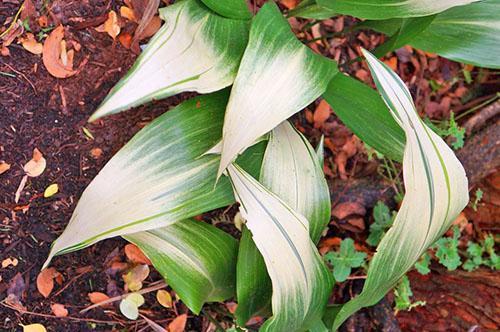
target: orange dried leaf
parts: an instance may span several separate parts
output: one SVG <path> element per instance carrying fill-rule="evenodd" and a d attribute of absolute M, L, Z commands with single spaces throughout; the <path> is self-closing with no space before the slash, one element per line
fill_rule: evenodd
<path fill-rule="evenodd" d="M 313 116 L 314 126 L 316 128 L 321 128 L 329 117 L 331 113 L 331 109 L 329 104 L 324 100 L 321 100 L 316 109 Z"/>
<path fill-rule="evenodd" d="M 54 277 L 59 273 L 54 269 L 56 268 L 47 268 L 43 270 L 38 274 L 36 282 L 38 291 L 46 298 L 49 296 L 53 289 L 54 285 Z"/>
<path fill-rule="evenodd" d="M 105 32 L 114 39 L 120 34 L 121 29 L 118 23 L 118 17 L 115 11 L 111 10 L 108 14 L 108 17 L 106 21 L 101 25 L 96 28 L 95 27 L 96 31 L 101 32 Z"/>
<path fill-rule="evenodd" d="M 25 38 L 22 38 L 21 41 L 23 48 L 25 49 L 31 53 L 37 55 L 42 54 L 43 50 L 43 44 L 37 41 L 32 33 L 27 33 Z"/>
<path fill-rule="evenodd" d="M 384 61 L 384 63 L 388 65 L 392 70 L 397 71 L 398 60 L 397 57 L 394 56 L 389 59 Z"/>
<path fill-rule="evenodd" d="M 123 33 L 121 33 L 118 37 L 118 39 L 123 46 L 127 49 L 129 49 L 131 46 L 132 41 L 132 37 L 129 33 L 125 32 Z"/>
<path fill-rule="evenodd" d="M 295 8 L 297 6 L 298 2 L 298 0 L 280 0 L 281 4 L 285 6 L 286 8 L 290 10 Z"/>
<path fill-rule="evenodd" d="M 109 296 L 101 292 L 91 292 L 93 293 L 88 293 L 88 296 L 91 303 L 95 304 L 100 303 L 109 299 Z"/>
<path fill-rule="evenodd" d="M 147 258 L 144 254 L 136 245 L 132 244 L 127 244 L 125 247 L 125 253 L 129 261 L 130 261 L 137 264 L 143 264 L 152 265 L 151 261 Z"/>
<path fill-rule="evenodd" d="M 11 166 L 10 165 L 10 164 L 4 162 L 0 162 L 0 174 L 2 174 L 9 170 Z"/>
<path fill-rule="evenodd" d="M 129 7 L 125 6 L 121 6 L 120 9 L 120 16 L 129 20 L 133 22 L 137 22 L 137 18 L 135 14 L 134 10 Z"/>
<path fill-rule="evenodd" d="M 51 309 L 55 316 L 58 317 L 67 317 L 68 315 L 68 311 L 65 307 L 65 306 L 61 304 L 56 303 L 51 305 Z"/>
<path fill-rule="evenodd" d="M 45 41 L 43 47 L 43 61 L 44 65 L 49 73 L 53 76 L 59 78 L 66 78 L 74 75 L 78 72 L 70 68 L 66 67 L 63 63 L 61 59 L 61 43 L 64 37 L 64 27 L 61 25 L 52 31 Z"/>
<path fill-rule="evenodd" d="M 157 294 L 156 295 L 157 300 L 163 307 L 167 308 L 171 308 L 172 306 L 172 298 L 169 292 L 165 290 L 158 290 Z"/>
<path fill-rule="evenodd" d="M 26 163 L 23 168 L 26 174 L 27 175 L 31 177 L 36 177 L 42 174 L 44 171 L 46 167 L 46 161 L 41 152 L 36 148 L 33 151 L 33 155 L 31 160 Z"/>
<path fill-rule="evenodd" d="M 184 314 L 177 316 L 173 321 L 169 323 L 168 327 L 168 331 L 171 332 L 182 332 L 186 329 L 185 328 L 187 321 L 187 314 Z"/>

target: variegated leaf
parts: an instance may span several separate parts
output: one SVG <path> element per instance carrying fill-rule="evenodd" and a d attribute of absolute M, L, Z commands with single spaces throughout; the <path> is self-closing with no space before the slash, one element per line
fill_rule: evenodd
<path fill-rule="evenodd" d="M 466 5 L 480 0 L 316 0 L 319 5 L 325 8 L 333 10 L 339 14 L 344 14 L 367 19 L 373 19 L 377 20 L 391 18 L 401 18 L 425 16 L 435 14 L 456 6 Z"/>
<path fill-rule="evenodd" d="M 103 239 L 163 227 L 210 210 L 231 204 L 234 200 L 231 188 L 227 179 L 222 179 L 214 189 L 219 156 L 213 155 L 202 154 L 220 140 L 225 106 L 228 98 L 227 90 L 215 94 L 193 98 L 161 116 L 143 129 L 109 161 L 87 188 L 82 195 L 68 225 L 62 235 L 53 243 L 47 265 L 53 256 L 81 249 Z M 256 173 L 259 168 L 263 153 L 263 142 L 250 149 L 242 158 L 241 162 L 250 170 Z"/>
<path fill-rule="evenodd" d="M 218 173 L 219 177 L 227 166 L 259 137 L 268 132 L 292 115 L 301 110 L 324 92 L 329 81 L 337 71 L 335 64 L 326 58 L 314 53 L 299 41 L 292 32 L 287 22 L 281 14 L 275 3 L 268 2 L 260 10 L 252 22 L 249 41 L 240 65 L 227 108 L 224 123 L 221 162 Z"/>
<path fill-rule="evenodd" d="M 385 65 L 368 52 L 363 50 L 378 89 L 396 121 L 406 133 L 406 143 L 403 161 L 403 171 L 406 194 L 393 225 L 382 240 L 370 264 L 366 281 L 362 293 L 344 305 L 335 319 L 333 329 L 337 329 L 345 319 L 360 308 L 376 304 L 397 283 L 422 255 L 450 226 L 453 220 L 468 203 L 468 183 L 464 169 L 452 151 L 441 138 L 423 123 L 416 111 L 409 91 L 399 77 Z"/>
<path fill-rule="evenodd" d="M 260 180 L 264 186 L 271 190 L 293 209 L 305 216 L 309 223 L 309 234 L 314 243 L 317 243 L 323 230 L 329 222 L 331 206 L 328 186 L 324 177 L 322 166 L 322 150 L 317 154 L 305 137 L 292 126 L 289 122 L 285 121 L 271 132 L 264 157 L 261 176 Z M 270 304 L 272 291 L 269 277 L 266 271 L 264 261 L 253 241 L 249 232 L 245 227 L 240 243 L 237 271 L 237 290 L 238 306 L 236 315 L 240 324 L 244 325 L 251 316 L 259 314 L 266 310 Z"/>
<path fill-rule="evenodd" d="M 247 221 L 246 225 L 251 232 L 254 242 L 262 255 L 272 282 L 273 291 L 272 298 L 272 306 L 273 316 L 262 326 L 261 331 L 301 331 L 309 329 L 320 321 L 330 293 L 333 281 L 330 272 L 325 265 L 309 235 L 309 222 L 305 217 L 295 211 L 277 196 L 266 188 L 236 164 L 230 164 L 227 170 L 233 186 L 236 198 L 239 203 L 242 215 Z"/>
<path fill-rule="evenodd" d="M 201 93 L 207 93 L 219 90 L 232 84 L 234 80 L 248 37 L 249 21 L 233 20 L 217 15 L 197 0 L 182 0 L 160 10 L 160 16 L 165 22 L 162 28 L 154 36 L 127 75 L 119 81 L 90 119 L 90 121 L 140 105 L 155 99 L 163 98 L 187 91 L 195 91 Z"/>
<path fill-rule="evenodd" d="M 169 226 L 153 230 L 131 234 L 123 236 L 129 241 L 137 245 L 152 262 L 155 267 L 180 298 L 195 314 L 199 314 L 204 302 L 224 301 L 234 295 L 236 266 L 237 242 L 234 238 L 213 226 L 196 220 L 188 219 L 176 222 Z"/>

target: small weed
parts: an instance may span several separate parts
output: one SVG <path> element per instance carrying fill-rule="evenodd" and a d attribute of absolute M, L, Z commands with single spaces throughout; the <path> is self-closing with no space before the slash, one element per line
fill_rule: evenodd
<path fill-rule="evenodd" d="M 354 246 L 354 242 L 351 238 L 347 238 L 342 241 L 338 252 L 331 252 L 327 253 L 324 257 L 326 261 L 330 263 L 333 269 L 333 275 L 337 283 L 338 282 L 342 282 L 346 280 L 351 273 L 352 268 L 356 268 L 362 266 L 365 261 L 366 257 L 366 253 L 356 251 Z"/>

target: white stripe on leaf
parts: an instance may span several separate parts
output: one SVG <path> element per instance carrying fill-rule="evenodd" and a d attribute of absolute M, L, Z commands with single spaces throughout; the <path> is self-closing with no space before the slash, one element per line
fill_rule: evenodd
<path fill-rule="evenodd" d="M 91 121 L 104 116 L 115 113 L 143 104 L 152 100 L 163 98 L 187 91 L 195 91 L 201 93 L 207 93 L 219 90 L 232 84 L 248 38 L 248 21 L 227 19 L 216 14 L 207 8 L 197 0 L 181 0 L 160 10 L 160 16 L 166 22 L 152 39 L 144 51 L 139 57 L 127 75 L 114 87 L 98 109 L 91 117 Z"/>
<path fill-rule="evenodd" d="M 232 161 L 258 138 L 312 102 L 324 92 L 329 81 L 337 71 L 335 64 L 326 58 L 314 53 L 297 39 L 290 29 L 288 22 L 284 19 L 277 6 L 271 2 L 267 2 L 253 20 L 250 32 L 249 42 L 241 62 L 226 111 L 223 133 L 221 163 L 218 171 L 219 176 Z"/>
<path fill-rule="evenodd" d="M 211 225 L 195 220 L 188 219 L 176 222 L 169 226 L 154 230 L 130 234 L 123 237 L 140 247 L 156 268 L 180 298 L 194 313 L 198 315 L 204 302 L 223 301 L 234 295 L 235 287 L 235 271 L 237 248 L 237 241 L 229 235 Z"/>
<path fill-rule="evenodd" d="M 273 317 L 266 322 L 260 331 L 300 331 L 308 328 L 321 317 L 328 298 L 332 283 L 331 275 L 324 263 L 309 235 L 309 223 L 306 218 L 292 209 L 277 196 L 270 191 L 235 164 L 230 164 L 227 170 L 234 188 L 236 198 L 240 205 L 240 212 L 247 221 L 246 225 L 251 232 L 254 241 L 264 259 L 273 287 L 272 301 Z"/>
<path fill-rule="evenodd" d="M 450 226 L 454 219 L 468 203 L 468 183 L 464 169 L 452 151 L 441 138 L 423 123 L 416 111 L 409 91 L 399 77 L 385 65 L 368 52 L 363 50 L 378 89 L 396 121 L 404 129 L 406 136 L 406 143 L 403 161 L 403 173 L 406 193 L 400 209 L 392 227 L 383 238 L 369 266 L 368 275 L 362 293 L 344 305 L 336 318 L 334 325 L 334 330 L 353 313 L 363 307 L 376 304 L 399 280 L 415 263 L 420 257 Z"/>

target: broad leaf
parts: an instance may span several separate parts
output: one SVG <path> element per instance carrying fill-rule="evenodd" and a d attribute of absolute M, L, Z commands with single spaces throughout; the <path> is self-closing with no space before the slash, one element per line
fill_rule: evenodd
<path fill-rule="evenodd" d="M 236 74 L 240 60 L 247 42 L 249 25 L 247 21 L 227 19 L 214 13 L 197 0 L 183 0 L 159 10 L 160 14 L 165 23 L 152 39 L 126 76 L 119 81 L 89 120 L 92 121 L 104 116 L 122 111 L 148 102 L 155 99 L 163 98 L 187 91 L 195 91 L 201 93 L 207 93 L 219 90 L 232 84 Z"/>
<path fill-rule="evenodd" d="M 328 186 L 324 177 L 322 166 L 315 151 L 305 137 L 294 128 L 289 122 L 285 121 L 270 133 L 267 147 L 264 157 L 261 175 L 262 184 L 282 199 L 291 208 L 304 216 L 309 222 L 309 235 L 314 243 L 318 242 L 322 232 L 330 220 L 330 214 L 331 206 Z M 240 244 L 237 272 L 237 288 L 238 308 L 236 312 L 240 324 L 244 324 L 250 317 L 266 310 L 271 301 L 271 284 L 262 257 L 254 243 L 249 232 L 245 228 Z"/>
<path fill-rule="evenodd" d="M 249 10 L 246 0 L 201 0 L 205 5 L 220 15 L 230 18 L 239 19 L 249 19 L 252 17 L 252 13 Z"/>
<path fill-rule="evenodd" d="M 401 18 L 425 16 L 435 14 L 446 10 L 452 7 L 465 5 L 479 0 L 317 0 L 318 5 L 335 11 L 340 14 L 344 14 L 366 19 L 373 19 L 378 20 L 392 18 Z"/>
<path fill-rule="evenodd" d="M 486 0 L 476 3 L 451 9 L 436 16 L 435 20 L 421 33 L 417 37 L 411 41 L 411 45 L 419 49 L 429 52 L 435 53 L 455 61 L 468 63 L 483 67 L 496 68 L 500 68 L 500 0 Z"/>
<path fill-rule="evenodd" d="M 299 17 L 313 19 L 317 19 L 321 20 L 329 18 L 336 15 L 333 10 L 324 8 L 317 4 L 315 0 L 302 0 L 298 6 L 289 12 L 289 16 Z"/>
<path fill-rule="evenodd" d="M 406 143 L 403 164 L 403 171 L 406 194 L 392 227 L 383 238 L 370 264 L 367 277 L 362 293 L 344 305 L 334 321 L 334 331 L 353 313 L 363 307 L 376 304 L 405 274 L 431 245 L 448 229 L 455 218 L 468 202 L 468 183 L 464 169 L 452 151 L 442 139 L 423 123 L 416 111 L 409 91 L 394 72 L 368 52 L 363 50 L 376 84 L 383 98 L 395 119 L 404 130 L 406 135 Z"/>
<path fill-rule="evenodd" d="M 361 82 L 342 74 L 338 74 L 333 78 L 323 96 L 333 109 L 335 113 L 343 122 L 348 127 L 360 138 L 367 144 L 390 159 L 401 161 L 403 157 L 405 138 L 403 131 L 390 114 L 385 104 L 376 91 Z"/>
<path fill-rule="evenodd" d="M 201 155 L 220 140 L 225 107 L 227 100 L 227 90 L 215 94 L 193 98 L 161 116 L 143 129 L 109 161 L 83 193 L 65 231 L 53 244 L 47 264 L 53 256 L 81 249 L 103 239 L 162 227 L 198 214 L 231 204 L 234 200 L 231 188 L 227 179 L 222 179 L 214 189 L 216 172 L 220 159 L 217 155 Z M 241 159 L 242 164 L 256 173 L 261 164 L 264 142 L 249 149 Z"/>
<path fill-rule="evenodd" d="M 218 171 L 219 176 L 234 159 L 255 141 L 259 137 L 271 130 L 283 121 L 303 108 L 313 101 L 324 92 L 329 81 L 337 71 L 335 64 L 326 58 L 314 53 L 297 39 L 274 3 L 268 2 L 261 9 L 253 20 L 250 32 L 249 42 L 240 65 L 227 108 L 224 122 L 221 163 Z"/>
<path fill-rule="evenodd" d="M 223 301 L 234 295 L 235 287 L 235 272 L 237 248 L 237 241 L 229 235 L 213 226 L 196 220 L 187 219 L 174 223 L 169 226 L 153 230 L 131 234 L 123 236 L 129 241 L 139 246 L 156 268 L 180 298 L 195 314 L 199 313 L 204 302 Z"/>

